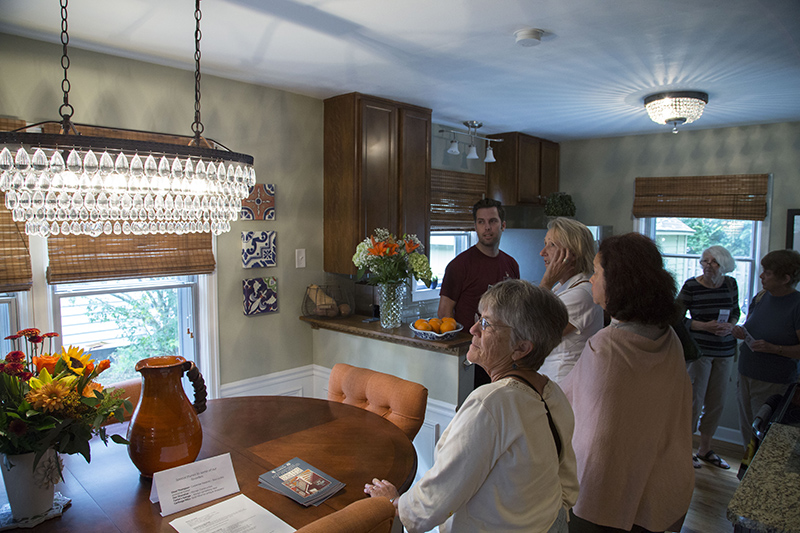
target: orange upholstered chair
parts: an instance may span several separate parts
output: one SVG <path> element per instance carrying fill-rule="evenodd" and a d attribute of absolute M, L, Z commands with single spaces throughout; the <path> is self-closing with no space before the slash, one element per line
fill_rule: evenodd
<path fill-rule="evenodd" d="M 334 366 L 329 379 L 328 400 L 356 406 L 377 414 L 390 421 L 400 428 L 412 440 L 416 436 L 424 420 L 428 391 L 422 385 L 387 374 L 340 363 Z"/>
<path fill-rule="evenodd" d="M 369 497 L 350 504 L 344 508 L 296 530 L 296 533 L 390 533 L 395 515 L 395 508 L 388 498 L 380 497 Z"/>

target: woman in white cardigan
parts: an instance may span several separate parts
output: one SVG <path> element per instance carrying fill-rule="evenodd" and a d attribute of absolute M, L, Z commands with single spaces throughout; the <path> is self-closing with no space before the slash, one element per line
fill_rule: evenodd
<path fill-rule="evenodd" d="M 573 444 L 577 458 L 580 493 L 570 520 L 570 533 L 600 533 L 678 531 L 690 503 L 694 486 L 694 470 L 687 458 L 692 452 L 691 416 L 692 412 L 691 384 L 686 371 L 682 347 L 670 324 L 676 314 L 674 299 L 676 290 L 673 278 L 664 268 L 661 256 L 654 242 L 643 235 L 631 233 L 604 239 L 595 258 L 592 282 L 594 300 L 610 314 L 612 322 L 589 340 L 580 358 L 562 385 L 575 413 Z"/>
<path fill-rule="evenodd" d="M 428 531 L 438 525 L 440 533 L 511 533 L 567 533 L 567 511 L 574 503 L 578 490 L 572 446 L 573 418 L 569 404 L 559 386 L 536 372 L 545 357 L 559 341 L 567 320 L 566 308 L 550 291 L 537 287 L 526 281 L 510 279 L 493 285 L 480 300 L 478 318 L 469 332 L 474 336 L 466 359 L 485 368 L 492 381 L 478 388 L 469 395 L 439 440 L 433 467 L 402 497 L 390 482 L 376 479 L 364 487 L 369 496 L 386 496 L 394 503 L 403 526 L 411 533 Z"/>

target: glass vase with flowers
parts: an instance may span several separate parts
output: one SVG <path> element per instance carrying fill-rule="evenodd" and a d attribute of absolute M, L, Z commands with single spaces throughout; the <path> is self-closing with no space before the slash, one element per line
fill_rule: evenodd
<path fill-rule="evenodd" d="M 7 337 L 13 348 L 0 363 L 0 453 L 2 457 L 2 469 L 8 495 L 17 494 L 21 503 L 30 503 L 31 497 L 20 494 L 20 486 L 9 487 L 9 473 L 20 464 L 33 465 L 31 474 L 35 486 L 50 493 L 47 511 L 53 500 L 52 486 L 61 479 L 61 467 L 57 453 L 82 454 L 89 463 L 91 458 L 89 441 L 97 434 L 106 445 L 109 437 L 103 425 L 111 416 L 123 421 L 123 409 L 132 410 L 132 403 L 123 398 L 121 390 L 105 390 L 95 379 L 110 366 L 110 360 L 93 361 L 90 354 L 77 347 L 62 348 L 60 353 L 52 351 L 52 343 L 57 333 L 41 333 L 37 328 L 27 328 Z M 128 443 L 120 435 L 110 435 L 114 443 Z M 20 518 L 14 508 L 14 501 L 11 501 L 14 519 Z M 14 475 L 25 475 L 19 468 Z M 45 352 L 45 344 L 49 346 L 50 352 Z"/>
<path fill-rule="evenodd" d="M 423 246 L 415 234 L 406 234 L 398 238 L 385 229 L 378 227 L 370 237 L 358 244 L 352 261 L 358 269 L 358 280 L 369 272 L 367 283 L 379 286 L 381 327 L 394 328 L 401 326 L 401 310 L 403 293 L 412 276 L 427 287 L 435 286 L 437 279 L 433 277 L 428 259 L 424 254 Z"/>

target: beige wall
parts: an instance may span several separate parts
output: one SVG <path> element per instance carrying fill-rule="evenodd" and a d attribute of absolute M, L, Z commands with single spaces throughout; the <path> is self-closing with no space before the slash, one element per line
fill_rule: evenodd
<path fill-rule="evenodd" d="M 676 135 L 667 128 L 660 134 L 561 142 L 560 189 L 573 195 L 577 208 L 577 218 L 588 225 L 612 224 L 616 234 L 632 231 L 632 206 L 635 178 L 640 177 L 767 173 L 773 175 L 772 209 L 769 215 L 770 239 L 764 250 L 782 249 L 785 244 L 786 210 L 800 206 L 800 122 L 693 131 L 682 131 Z"/>
<path fill-rule="evenodd" d="M 202 78 L 202 118 L 206 135 L 237 151 L 253 155 L 259 183 L 276 183 L 276 221 L 264 222 L 235 222 L 231 232 L 217 238 L 217 255 L 221 385 L 312 363 L 312 340 L 309 326 L 297 320 L 306 285 L 322 280 L 322 161 L 323 105 L 319 100 L 259 86 L 225 80 L 204 74 Z M 80 50 L 70 50 L 70 103 L 75 107 L 74 122 L 189 135 L 194 117 L 194 73 Z M 35 121 L 57 119 L 62 97 L 59 86 L 64 73 L 60 67 L 61 46 L 0 34 L 0 115 Z M 246 270 L 241 267 L 241 234 L 243 230 L 277 230 L 278 267 Z M 249 317 L 243 316 L 241 279 L 260 276 L 278 277 L 279 313 Z M 307 268 L 294 269 L 294 249 L 306 248 Z"/>

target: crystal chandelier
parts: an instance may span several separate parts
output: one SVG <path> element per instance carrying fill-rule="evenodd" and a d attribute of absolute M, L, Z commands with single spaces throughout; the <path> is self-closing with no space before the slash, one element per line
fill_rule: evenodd
<path fill-rule="evenodd" d="M 68 0 L 61 0 L 64 81 L 62 83 L 64 102 L 59 109 L 61 134 L 27 133 L 23 131 L 47 123 L 41 123 L 0 134 L 0 188 L 5 194 L 5 207 L 11 211 L 15 221 L 24 222 L 27 235 L 102 235 L 210 232 L 216 235 L 230 231 L 230 222 L 237 220 L 242 201 L 256 182 L 252 156 L 232 152 L 219 143 L 201 136 L 204 128 L 200 119 L 200 0 L 196 0 L 195 65 L 195 121 L 192 126 L 194 137 L 187 137 L 188 145 L 80 135 L 71 121 L 73 109 L 69 103 L 67 9 Z M 160 134 L 147 133 L 149 138 L 158 138 Z"/>
<path fill-rule="evenodd" d="M 677 133 L 679 125 L 692 123 L 701 116 L 708 101 L 708 94 L 694 91 L 683 91 L 681 92 L 667 92 L 650 95 L 644 99 L 644 104 L 649 117 L 658 124 L 667 124 L 673 126 L 673 133 Z"/>

